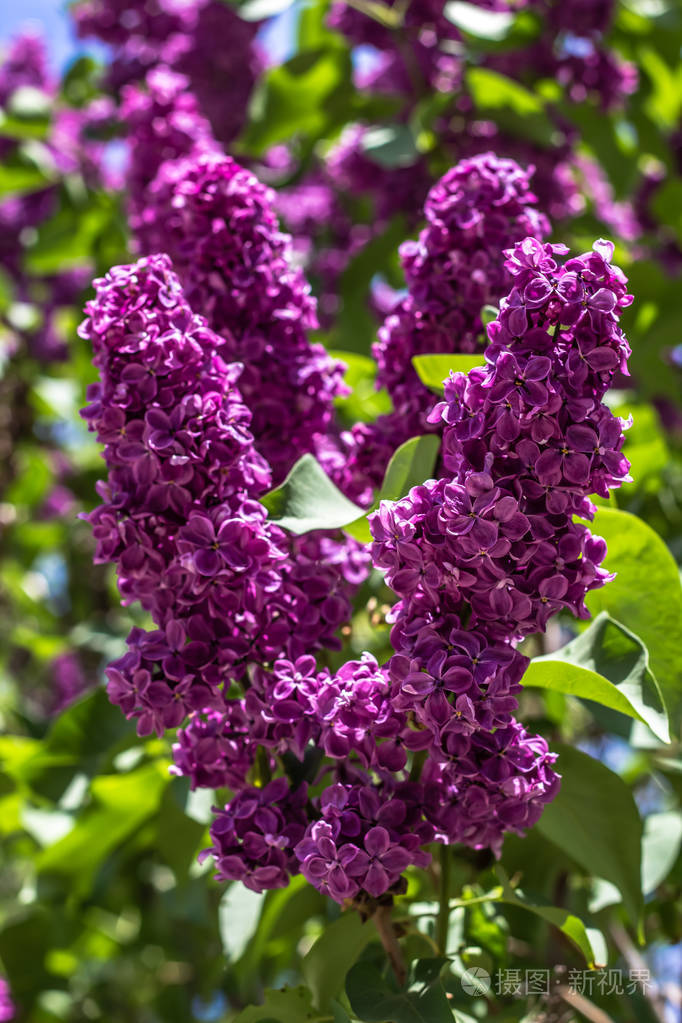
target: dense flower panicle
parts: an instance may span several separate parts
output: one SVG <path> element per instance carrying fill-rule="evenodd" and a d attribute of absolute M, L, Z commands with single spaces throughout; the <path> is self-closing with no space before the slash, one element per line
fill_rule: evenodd
<path fill-rule="evenodd" d="M 202 113 L 211 123 L 214 134 L 225 145 L 241 131 L 251 90 L 264 65 L 264 58 L 254 42 L 259 23 L 244 21 L 230 5 L 216 0 L 81 0 L 72 9 L 78 33 L 82 38 L 95 37 L 114 47 L 114 55 L 107 72 L 107 85 L 116 91 L 128 84 L 141 81 L 153 68 L 163 66 L 187 76 Z"/>
<path fill-rule="evenodd" d="M 237 791 L 244 786 L 255 759 L 257 745 L 252 738 L 253 722 L 247 711 L 243 699 L 225 700 L 221 709 L 210 710 L 206 709 L 191 714 L 185 726 L 177 731 L 177 741 L 173 746 L 174 766 L 171 773 L 191 778 L 191 789 L 228 787 Z"/>
<path fill-rule="evenodd" d="M 496 855 L 500 854 L 503 837 L 508 832 L 521 833 L 537 822 L 546 804 L 556 796 L 561 782 L 553 767 L 557 755 L 549 753 L 545 740 L 539 736 L 529 736 L 517 721 L 491 732 L 479 731 L 473 735 L 470 747 L 465 755 L 449 761 L 427 760 L 422 776 L 425 796 L 425 818 L 435 829 L 435 840 L 448 844 L 461 843 L 476 848 L 490 848 Z"/>
<path fill-rule="evenodd" d="M 564 607 L 585 618 L 584 596 L 610 577 L 600 566 L 606 545 L 572 520 L 573 515 L 591 518 L 590 493 L 604 495 L 627 478 L 628 464 L 622 453 L 622 424 L 601 401 L 616 370 L 625 371 L 629 349 L 618 325 L 618 314 L 630 301 L 622 273 L 608 263 L 613 246 L 598 242 L 592 252 L 559 267 L 555 258 L 563 249 L 529 238 L 510 252 L 506 264 L 515 284 L 502 304 L 498 320 L 490 325 L 485 367 L 446 381 L 445 401 L 434 410 L 431 419 L 445 422 L 442 457 L 447 476 L 414 489 L 406 499 L 374 515 L 374 561 L 386 569 L 388 581 L 407 602 L 397 614 L 413 617 L 412 605 L 427 613 L 443 609 L 443 593 L 456 614 L 465 602 L 471 609 L 470 628 L 482 628 L 489 636 L 519 638 L 544 627 L 549 616 Z"/>
<path fill-rule="evenodd" d="M 524 171 L 516 162 L 487 153 L 460 161 L 431 188 L 424 206 L 426 225 L 417 242 L 406 242 L 399 248 L 409 294 L 381 328 L 374 352 L 379 368 L 377 384 L 387 388 L 398 411 L 414 402 L 418 394 L 423 408 L 430 401 L 426 388 L 419 383 L 410 361 L 417 354 L 457 351 L 471 353 L 481 348 L 483 328 L 481 315 L 484 305 L 498 302 L 510 280 L 499 253 L 528 235 L 543 236 L 549 234 L 549 222 L 535 207 L 536 198 L 530 187 L 531 171 Z"/>
<path fill-rule="evenodd" d="M 210 830 L 213 846 L 200 855 L 200 860 L 210 855 L 215 859 L 218 880 L 240 880 L 247 888 L 259 892 L 287 885 L 290 875 L 299 869 L 294 850 L 304 833 L 307 823 L 306 805 L 307 799 L 307 788 L 305 784 L 292 791 L 286 778 L 278 778 L 262 788 L 247 787 L 238 792 L 223 810 L 218 811 Z"/>
<path fill-rule="evenodd" d="M 4 978 L 0 978 L 0 1023 L 8 1023 L 15 1018 L 16 1011 L 16 1007 L 12 999 L 10 989 L 8 983 Z"/>
<path fill-rule="evenodd" d="M 395 886 L 408 865 L 427 867 L 431 857 L 420 847 L 433 839 L 433 828 L 423 820 L 422 811 L 424 792 L 421 785 L 403 782 L 380 785 L 372 784 L 361 776 L 354 776 L 351 783 L 336 782 L 325 789 L 319 799 L 319 819 L 308 824 L 305 835 L 294 848 L 301 872 L 311 884 L 338 902 L 363 896 L 377 899 Z"/>
<path fill-rule="evenodd" d="M 239 361 L 245 364 L 239 387 L 253 413 L 252 428 L 258 450 L 270 463 L 275 481 L 280 480 L 300 455 L 313 449 L 316 434 L 324 434 L 332 421 L 334 396 L 342 392 L 341 365 L 332 361 L 321 346 L 309 343 L 306 332 L 317 325 L 314 301 L 302 274 L 291 266 L 289 238 L 279 231 L 272 192 L 227 156 L 209 155 L 164 164 L 147 192 L 148 206 L 138 232 L 138 244 L 144 251 L 168 251 L 191 303 L 225 339 L 219 354 L 227 361 Z"/>
<path fill-rule="evenodd" d="M 400 598 L 391 614 L 394 655 L 388 665 L 394 705 L 429 734 L 429 759 L 423 774 L 429 801 L 425 812 L 440 841 L 455 841 L 499 851 L 503 833 L 532 825 L 558 788 L 552 757 L 542 739 L 528 737 L 512 716 L 527 660 L 513 648 L 518 639 L 544 629 L 550 616 L 565 608 L 586 618 L 585 595 L 611 578 L 602 566 L 607 545 L 572 517 L 592 518 L 591 493 L 605 496 L 627 478 L 629 465 L 622 454 L 623 424 L 602 401 L 616 372 L 625 372 L 629 348 L 618 323 L 620 313 L 631 301 L 622 272 L 610 264 L 614 246 L 599 240 L 588 254 L 558 262 L 567 249 L 529 237 L 507 251 L 506 267 L 513 285 L 489 331 L 486 365 L 465 374 L 451 374 L 445 385 L 445 399 L 430 413 L 430 421 L 445 423 L 441 458 L 445 476 L 412 489 L 406 499 L 382 505 L 371 517 L 373 559 Z"/>
<path fill-rule="evenodd" d="M 482 310 L 488 304 L 497 304 L 509 285 L 510 279 L 499 252 L 530 234 L 542 237 L 549 233 L 548 219 L 536 209 L 529 173 L 513 161 L 487 153 L 461 160 L 430 189 L 424 208 L 426 225 L 417 242 L 405 242 L 399 250 L 407 285 L 407 295 L 385 319 L 373 350 L 378 365 L 377 386 L 388 389 L 395 411 L 372 424 L 358 424 L 345 439 L 350 456 L 342 460 L 334 481 L 351 497 L 362 500 L 381 482 L 388 459 L 398 445 L 409 438 L 432 429 L 425 416 L 433 404 L 433 394 L 421 383 L 411 362 L 415 355 L 451 352 L 468 353 L 483 349 Z"/>
<path fill-rule="evenodd" d="M 220 358 L 227 346 L 189 306 L 167 255 L 144 258 L 131 267 L 115 267 L 106 278 L 95 281 L 96 298 L 88 304 L 81 334 L 92 343 L 101 381 L 88 389 L 89 405 L 83 414 L 103 445 L 109 480 L 99 488 L 104 503 L 88 516 L 96 542 L 96 561 L 116 561 L 123 602 L 139 601 L 153 616 L 157 631 L 132 630 L 127 652 L 107 669 L 110 696 L 128 716 L 135 716 L 142 734 L 180 726 L 189 711 L 224 711 L 223 688 L 243 676 L 248 664 L 269 664 L 281 655 L 292 657 L 339 645 L 336 631 L 351 618 L 351 594 L 368 569 L 368 555 L 356 541 L 343 542 L 321 533 L 295 539 L 267 521 L 266 509 L 256 500 L 270 485 L 269 468 L 254 448 L 250 414 L 236 385 L 243 368 Z"/>
<path fill-rule="evenodd" d="M 133 235 L 144 233 L 145 199 L 147 187 L 157 174 L 162 163 L 201 152 L 217 150 L 210 124 L 202 115 L 196 98 L 189 88 L 189 78 L 162 66 L 149 71 L 143 84 L 130 85 L 123 90 L 120 111 L 121 120 L 125 123 L 131 141 L 127 182 L 130 204 L 129 219 Z"/>

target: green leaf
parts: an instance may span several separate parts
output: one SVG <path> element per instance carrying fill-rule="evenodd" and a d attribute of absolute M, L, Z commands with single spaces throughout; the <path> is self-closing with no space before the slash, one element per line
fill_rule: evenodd
<path fill-rule="evenodd" d="M 100 194 L 91 198 L 87 205 L 81 207 L 63 205 L 53 217 L 39 226 L 36 240 L 27 251 L 26 264 L 30 273 L 40 275 L 51 274 L 75 267 L 88 265 L 92 259 L 93 249 L 98 238 L 109 228 L 116 216 L 115 200 L 110 196 Z"/>
<path fill-rule="evenodd" d="M 557 768 L 562 777 L 561 787 L 557 796 L 545 809 L 537 825 L 538 830 L 591 874 L 604 878 L 617 886 L 622 895 L 625 908 L 633 922 L 640 927 L 643 902 L 641 888 L 641 848 L 642 822 L 631 791 L 621 778 L 598 761 L 573 747 L 560 746 Z"/>
<path fill-rule="evenodd" d="M 589 969 L 593 969 L 604 964 L 597 953 L 601 951 L 591 939 L 588 930 L 581 919 L 563 908 L 553 906 L 538 899 L 526 896 L 520 888 L 512 888 L 502 866 L 497 866 L 496 871 L 502 883 L 500 889 L 489 893 L 492 899 L 526 910 L 557 927 L 576 947 L 584 957 Z"/>
<path fill-rule="evenodd" d="M 233 883 L 228 889 L 220 901 L 218 918 L 223 950 L 230 961 L 235 962 L 240 959 L 258 926 L 266 897 L 266 893 L 258 893 L 246 888 L 242 883 Z"/>
<path fill-rule="evenodd" d="M 51 180 L 42 168 L 31 162 L 16 157 L 3 161 L 0 165 L 0 199 L 27 194 L 44 189 L 51 184 Z"/>
<path fill-rule="evenodd" d="M 104 775 L 94 779 L 91 786 L 92 806 L 86 809 L 72 830 L 62 839 L 44 850 L 35 860 L 38 872 L 68 877 L 70 890 L 81 895 L 86 894 L 97 871 L 112 850 L 137 831 L 141 824 L 156 812 L 163 790 L 168 782 L 165 766 L 150 763 L 126 775 Z"/>
<path fill-rule="evenodd" d="M 462 31 L 483 39 L 496 41 L 501 40 L 506 36 L 514 21 L 514 13 L 505 11 L 486 11 L 472 3 L 460 2 L 456 0 L 445 4 L 443 12 L 446 18 Z"/>
<path fill-rule="evenodd" d="M 314 140 L 322 136 L 345 119 L 346 108 L 349 98 L 353 94 L 350 55 L 346 47 L 331 44 L 297 54 L 283 64 L 271 68 L 263 77 L 257 86 L 251 102 L 249 123 L 243 139 L 244 148 L 257 156 L 270 146 L 290 139 L 295 135 L 304 135 Z"/>
<path fill-rule="evenodd" d="M 301 987 L 266 991 L 264 1003 L 260 1006 L 248 1006 L 234 1018 L 233 1023 L 314 1023 L 320 1019 L 330 1020 L 329 1014 L 322 1016 L 312 1008 L 311 991 Z"/>
<path fill-rule="evenodd" d="M 649 895 L 665 880 L 676 861 L 682 844 L 682 812 L 677 810 L 650 814 L 645 820 L 642 847 L 642 889 L 645 895 Z"/>
<path fill-rule="evenodd" d="M 679 727 L 679 713 L 682 708 L 682 661 L 680 657 L 682 646 L 682 592 L 677 564 L 663 541 L 645 522 L 630 513 L 614 509 L 598 508 L 591 531 L 604 538 L 609 546 L 604 566 L 617 577 L 605 586 L 588 594 L 586 604 L 594 615 L 604 610 L 638 637 L 649 650 L 650 667 L 661 689 L 676 733 Z"/>
<path fill-rule="evenodd" d="M 388 169 L 413 165 L 420 155 L 416 143 L 415 137 L 409 125 L 403 124 L 377 127 L 368 129 L 363 136 L 361 146 L 364 153 L 369 159 L 380 166 Z"/>
<path fill-rule="evenodd" d="M 348 500 L 328 477 L 313 455 L 307 453 L 297 461 L 282 484 L 262 498 L 261 502 L 267 509 L 273 522 L 285 529 L 298 535 L 320 529 L 333 529 L 347 525 L 365 514 L 363 509 Z"/>
<path fill-rule="evenodd" d="M 327 1009 L 330 1003 L 343 989 L 347 973 L 357 960 L 360 954 L 369 942 L 376 938 L 376 933 L 368 921 L 362 922 L 357 912 L 351 911 L 344 914 L 327 928 L 314 944 L 303 960 L 301 969 L 304 979 L 312 992 L 314 1004 L 321 1009 Z"/>
<path fill-rule="evenodd" d="M 446 960 L 440 958 L 431 960 L 419 960 L 411 966 L 411 977 L 403 991 L 394 989 L 374 965 L 367 963 L 358 963 L 351 970 L 347 978 L 346 993 L 354 1013 L 366 1023 L 385 1023 L 389 1020 L 393 1023 L 453 1023 L 453 1013 L 439 977 Z"/>
<path fill-rule="evenodd" d="M 639 639 L 603 611 L 586 631 L 562 648 L 547 656 L 534 658 L 521 681 L 523 685 L 552 690 L 594 701 L 645 723 L 662 742 L 670 742 L 669 724 L 666 710 L 657 683 L 650 670 L 648 652 Z"/>
<path fill-rule="evenodd" d="M 447 354 L 421 355 L 413 357 L 412 362 L 419 378 L 429 388 L 439 393 L 444 393 L 444 382 L 452 372 L 468 373 L 471 369 L 485 365 L 485 358 L 482 352 L 480 355 L 465 355 Z"/>
<path fill-rule="evenodd" d="M 432 475 L 440 447 L 440 438 L 434 434 L 427 434 L 411 438 L 405 442 L 396 450 L 389 463 L 379 494 L 379 501 L 383 500 L 396 501 L 408 494 L 411 488 L 421 484 Z"/>
<path fill-rule="evenodd" d="M 436 435 L 430 434 L 411 438 L 400 446 L 393 455 L 388 466 L 378 495 L 373 506 L 359 519 L 348 525 L 345 531 L 362 542 L 369 543 L 371 539 L 368 521 L 368 515 L 377 509 L 383 500 L 392 501 L 399 500 L 407 494 L 412 487 L 419 485 L 431 477 L 440 450 L 440 438 Z"/>
<path fill-rule="evenodd" d="M 544 104 L 537 92 L 532 92 L 506 76 L 482 67 L 472 67 L 466 74 L 466 81 L 475 107 L 480 114 L 486 113 L 499 118 L 506 131 L 516 133 L 545 145 L 551 139 L 554 127 L 544 108 Z"/>
<path fill-rule="evenodd" d="M 385 270 L 388 262 L 396 259 L 398 246 L 404 240 L 407 229 L 404 216 L 396 214 L 382 231 L 365 244 L 344 269 L 340 282 L 340 307 L 332 335 L 331 346 L 367 355 L 376 333 L 376 318 L 372 313 L 368 302 L 371 284 L 379 269 Z"/>
<path fill-rule="evenodd" d="M 329 350 L 330 357 L 344 363 L 346 367 L 344 381 L 351 389 L 351 395 L 337 397 L 334 402 L 336 408 L 341 414 L 346 422 L 351 425 L 359 421 L 368 422 L 374 421 L 379 415 L 390 412 L 392 405 L 388 393 L 384 390 L 376 390 L 375 385 L 377 366 L 376 362 L 368 356 L 353 352 L 337 350 Z"/>

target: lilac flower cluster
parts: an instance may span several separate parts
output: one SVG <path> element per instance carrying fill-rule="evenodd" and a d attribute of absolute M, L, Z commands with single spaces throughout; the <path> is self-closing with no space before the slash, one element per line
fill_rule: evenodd
<path fill-rule="evenodd" d="M 618 324 L 619 314 L 631 301 L 622 272 L 610 264 L 614 246 L 598 241 L 590 253 L 558 263 L 566 248 L 529 237 L 507 252 L 506 268 L 514 284 L 490 327 L 485 367 L 454 375 L 445 383 L 445 397 L 428 418 L 445 424 L 442 453 L 445 476 L 414 488 L 401 502 L 384 502 L 371 519 L 373 558 L 400 599 L 392 611 L 394 656 L 388 664 L 394 705 L 410 715 L 430 734 L 429 761 L 423 774 L 430 803 L 425 814 L 444 840 L 499 847 L 503 831 L 532 824 L 558 786 L 544 740 L 528 736 L 512 718 L 517 690 L 527 662 L 514 648 L 519 639 L 545 629 L 549 617 L 563 609 L 585 618 L 584 595 L 611 578 L 601 566 L 607 546 L 573 517 L 592 518 L 591 493 L 604 496 L 628 478 L 628 462 L 622 454 L 623 425 L 602 401 L 615 372 L 625 372 L 629 348 Z"/>
<path fill-rule="evenodd" d="M 4 978 L 0 978 L 0 1023 L 8 1023 L 15 1018 L 16 1007 L 12 999 L 8 983 Z"/>
<path fill-rule="evenodd" d="M 220 354 L 227 361 L 245 364 L 239 387 L 253 414 L 252 429 L 258 449 L 271 465 L 275 482 L 279 482 L 299 456 L 314 449 L 316 435 L 324 435 L 332 421 L 334 396 L 343 393 L 340 364 L 332 361 L 321 346 L 309 343 L 307 331 L 317 326 L 315 304 L 303 275 L 290 264 L 290 239 L 281 233 L 274 211 L 274 194 L 229 157 L 209 153 L 163 164 L 146 192 L 146 207 L 137 223 L 138 246 L 146 252 L 165 251 L 171 256 L 190 303 L 223 338 Z"/>
<path fill-rule="evenodd" d="M 108 669 L 110 697 L 129 716 L 137 717 L 141 734 L 178 726 L 191 710 L 222 709 L 222 686 L 242 676 L 248 663 L 268 663 L 283 651 L 294 657 L 305 651 L 338 644 L 334 633 L 350 614 L 351 577 L 361 569 L 322 560 L 327 537 L 291 542 L 281 530 L 266 521 L 266 511 L 255 499 L 270 486 L 270 469 L 254 448 L 249 412 L 236 385 L 243 367 L 223 360 L 224 341 L 191 311 L 167 256 L 154 256 L 129 267 L 114 268 L 107 277 L 95 282 L 96 298 L 88 304 L 81 334 L 92 342 L 101 381 L 90 388 L 84 415 L 104 446 L 109 480 L 99 488 L 104 502 L 89 517 L 96 542 L 96 560 L 116 562 L 124 602 L 138 601 L 153 615 L 157 631 L 132 630 L 127 653 Z"/>
<path fill-rule="evenodd" d="M 140 81 L 155 67 L 164 66 L 186 76 L 203 115 L 209 119 L 216 137 L 224 143 L 231 141 L 242 127 L 250 92 L 263 66 L 263 59 L 254 42 L 258 24 L 245 22 L 230 5 L 217 0 L 188 0 L 182 3 L 166 0 L 81 0 L 71 9 L 81 38 L 96 37 L 114 48 L 114 56 L 107 73 L 109 87 L 117 91 L 129 83 Z M 224 102 L 229 93 L 230 101 Z"/>
<path fill-rule="evenodd" d="M 144 83 L 126 86 L 122 91 L 120 118 L 126 125 L 131 142 L 126 183 L 129 200 L 128 220 L 133 236 L 143 235 L 147 212 L 146 193 L 149 185 L 164 162 L 202 152 L 218 150 L 209 121 L 202 115 L 196 97 L 189 89 L 189 79 L 161 65 L 147 73 Z"/>
<path fill-rule="evenodd" d="M 432 394 L 419 380 L 411 360 L 416 355 L 452 352 L 469 353 L 483 349 L 482 311 L 486 304 L 497 304 L 511 280 L 499 257 L 501 251 L 528 235 L 545 236 L 550 232 L 547 218 L 537 210 L 529 174 L 513 161 L 487 153 L 460 161 L 431 188 L 424 207 L 426 225 L 417 242 L 404 242 L 399 251 L 407 285 L 407 295 L 383 321 L 373 351 L 378 365 L 377 386 L 388 389 L 395 411 L 372 424 L 359 424 L 346 441 L 351 451 L 336 474 L 339 485 L 357 500 L 366 500 L 369 492 L 380 483 L 389 457 L 400 443 L 427 430 L 426 415 L 433 403 Z"/>
<path fill-rule="evenodd" d="M 23 345 L 16 346 L 42 362 L 58 361 L 66 357 L 65 340 L 59 327 L 60 311 L 77 301 L 91 276 L 91 268 L 86 265 L 54 274 L 39 276 L 25 272 L 24 259 L 27 241 L 38 227 L 57 212 L 59 200 L 58 186 L 46 179 L 45 184 L 35 190 L 8 196 L 0 200 L 0 264 L 12 282 L 15 300 L 34 306 L 35 320 L 31 327 L 19 332 Z M 104 145 L 89 137 L 88 130 L 102 114 L 102 102 L 95 101 L 78 110 L 62 107 L 59 102 L 57 84 L 49 71 L 45 42 L 40 36 L 27 32 L 14 38 L 0 62 L 0 106 L 10 106 L 17 90 L 27 87 L 40 90 L 54 105 L 50 129 L 42 147 L 43 161 L 59 175 L 78 173 L 87 186 L 99 186 L 106 177 L 103 162 Z M 0 138 L 0 159 L 23 157 L 21 139 Z M 17 327 L 10 325 L 13 333 Z"/>

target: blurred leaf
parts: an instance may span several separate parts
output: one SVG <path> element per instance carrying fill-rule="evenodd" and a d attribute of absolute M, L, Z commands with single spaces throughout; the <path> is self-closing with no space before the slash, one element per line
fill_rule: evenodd
<path fill-rule="evenodd" d="M 678 857 L 682 843 L 682 812 L 678 810 L 649 814 L 645 819 L 642 846 L 642 889 L 645 895 L 651 894 L 666 879 Z"/>
<path fill-rule="evenodd" d="M 349 501 L 331 481 L 312 454 L 306 454 L 297 461 L 282 484 L 261 498 L 261 502 L 268 510 L 271 520 L 282 528 L 299 535 L 319 529 L 334 529 L 348 524 L 364 514 L 363 509 Z"/>
<path fill-rule="evenodd" d="M 274 144 L 290 140 L 294 135 L 304 135 L 316 139 L 344 120 L 343 111 L 352 92 L 350 54 L 345 46 L 327 45 L 314 50 L 297 54 L 283 64 L 271 68 L 263 77 L 257 87 L 251 102 L 249 123 L 242 141 L 246 150 L 257 156 Z"/>
<path fill-rule="evenodd" d="M 407 229 L 404 217 L 395 216 L 383 232 L 370 240 L 346 266 L 341 277 L 340 286 L 340 309 L 332 334 L 332 347 L 367 355 L 376 333 L 376 319 L 369 308 L 369 297 L 371 282 L 379 270 L 385 271 L 387 262 L 396 256 L 399 244 L 404 240 Z"/>
<path fill-rule="evenodd" d="M 644 722 L 662 742 L 670 742 L 669 724 L 666 710 L 656 681 L 649 669 L 649 654 L 639 639 L 603 611 L 585 632 L 565 646 L 549 655 L 533 659 L 522 680 L 522 684 L 556 691 L 590 700 Z"/>
<path fill-rule="evenodd" d="M 259 21 L 279 15 L 290 8 L 293 4 L 295 0 L 246 0 L 246 2 L 241 4 L 238 9 L 239 16 L 246 21 Z"/>
<path fill-rule="evenodd" d="M 224 952 L 230 962 L 235 962 L 240 959 L 259 924 L 267 893 L 256 893 L 238 882 L 230 885 L 220 901 L 219 910 L 219 927 Z"/>
<path fill-rule="evenodd" d="M 557 927 L 583 955 L 589 970 L 606 964 L 597 955 L 597 951 L 582 920 L 565 909 L 546 904 L 535 898 L 528 897 L 518 888 L 512 888 L 504 870 L 499 866 L 495 869 L 502 882 L 501 893 L 498 898 L 493 891 L 489 894 L 496 900 L 526 910 Z"/>
<path fill-rule="evenodd" d="M 121 713 L 119 708 L 110 704 L 104 687 L 99 687 L 67 708 L 55 721 L 45 740 L 45 748 L 48 753 L 70 758 L 83 771 L 93 774 L 125 735 L 134 735 L 134 729 Z"/>
<path fill-rule="evenodd" d="M 414 135 L 409 125 L 403 124 L 370 128 L 363 135 L 361 146 L 365 156 L 375 163 L 384 168 L 389 168 L 412 166 L 419 158 L 419 153 Z"/>
<path fill-rule="evenodd" d="M 651 482 L 653 489 L 658 489 L 662 472 L 669 464 L 671 456 L 656 410 L 649 404 L 629 402 L 614 409 L 615 414 L 624 417 L 632 413 L 633 423 L 626 433 L 623 451 L 631 463 L 630 475 L 634 478 L 631 483 L 624 484 L 622 492 L 626 495 L 631 491 L 643 489 Z"/>
<path fill-rule="evenodd" d="M 346 992 L 354 1013 L 367 1023 L 385 1023 L 390 1020 L 394 1023 L 453 1023 L 453 1013 L 439 976 L 447 959 L 417 960 L 411 965 L 410 974 L 406 987 L 401 991 L 393 988 L 375 966 L 369 963 L 358 963 L 351 970 L 347 977 Z"/>
<path fill-rule="evenodd" d="M 80 895 L 87 893 L 95 875 L 108 855 L 157 811 L 162 792 L 168 781 L 164 768 L 158 764 L 148 764 L 128 774 L 98 776 L 91 784 L 92 804 L 79 817 L 75 826 L 66 837 L 48 847 L 37 857 L 36 867 L 42 874 L 55 874 L 68 877 L 71 891 Z"/>
<path fill-rule="evenodd" d="M 544 108 L 544 104 L 538 94 L 530 91 L 515 81 L 487 68 L 476 67 L 468 70 L 465 76 L 468 87 L 478 114 L 482 116 L 487 112 L 499 116 L 504 130 L 546 144 L 551 141 L 555 129 Z"/>
<path fill-rule="evenodd" d="M 173 777 L 163 792 L 158 819 L 158 847 L 162 856 L 172 869 L 179 884 L 186 881 L 188 872 L 203 845 L 206 832 L 205 825 L 197 822 L 186 811 L 183 804 L 188 793 L 188 779 Z"/>
<path fill-rule="evenodd" d="M 44 168 L 39 166 L 34 162 L 18 154 L 14 154 L 0 163 L 0 199 L 32 193 L 47 188 L 52 182 L 51 177 L 46 173 Z"/>
<path fill-rule="evenodd" d="M 26 266 L 31 274 L 46 275 L 81 266 L 86 266 L 92 261 L 94 248 L 99 236 L 105 233 L 116 217 L 117 209 L 114 199 L 101 192 L 81 208 L 64 204 L 53 217 L 39 226 L 35 242 L 27 249 Z"/>
<path fill-rule="evenodd" d="M 368 422 L 373 421 L 380 415 L 389 412 L 392 406 L 388 393 L 384 390 L 375 390 L 375 383 L 377 368 L 376 362 L 366 355 L 338 350 L 332 350 L 328 353 L 332 358 L 343 362 L 347 368 L 343 379 L 351 389 L 351 395 L 336 398 L 334 404 L 350 425 L 359 421 Z"/>
<path fill-rule="evenodd" d="M 624 906 L 633 923 L 640 929 L 643 902 L 641 888 L 641 848 L 642 822 L 631 792 L 622 779 L 597 760 L 576 749 L 554 743 L 553 748 L 560 753 L 557 768 L 562 777 L 559 793 L 545 808 L 537 826 L 538 830 L 574 859 L 588 872 L 612 882 L 622 892 Z"/>
<path fill-rule="evenodd" d="M 462 31 L 483 39 L 494 40 L 502 40 L 509 31 L 514 21 L 514 14 L 510 11 L 490 11 L 479 8 L 475 4 L 452 0 L 446 3 L 443 12 L 446 18 Z"/>
<path fill-rule="evenodd" d="M 421 355 L 413 357 L 412 362 L 419 378 L 426 386 L 435 391 L 442 394 L 444 390 L 444 381 L 449 377 L 450 373 L 468 373 L 471 369 L 485 365 L 485 358 L 483 352 L 479 355 L 463 355 L 449 354 Z"/>
<path fill-rule="evenodd" d="M 278 991 L 274 990 L 266 991 L 264 1004 L 257 1006 L 248 1006 L 234 1018 L 233 1023 L 315 1023 L 319 1020 L 329 1021 L 329 1014 L 323 1015 L 313 1010 L 311 1002 L 311 992 L 302 986 Z"/>
<path fill-rule="evenodd" d="M 638 637 L 649 650 L 650 667 L 663 693 L 675 733 L 679 730 L 679 712 L 682 705 L 682 662 L 679 655 L 682 644 L 682 592 L 677 564 L 663 541 L 645 522 L 635 516 L 621 510 L 598 508 L 591 531 L 604 538 L 609 546 L 604 566 L 617 577 L 605 586 L 588 594 L 586 603 L 593 615 L 604 610 Z"/>
<path fill-rule="evenodd" d="M 363 922 L 357 912 L 349 911 L 327 926 L 303 960 L 301 968 L 304 980 L 312 991 L 314 1004 L 321 1009 L 327 1009 L 330 1003 L 343 989 L 347 973 L 368 943 L 376 938 L 376 932 L 368 921 Z"/>

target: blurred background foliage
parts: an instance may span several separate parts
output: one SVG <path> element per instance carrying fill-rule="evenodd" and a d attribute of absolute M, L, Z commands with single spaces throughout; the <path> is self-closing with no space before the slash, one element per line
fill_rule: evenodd
<path fill-rule="evenodd" d="M 552 168 L 564 158 L 573 180 L 547 196 L 557 239 L 580 251 L 601 235 L 613 237 L 636 299 L 624 323 L 633 349 L 632 378 L 613 398 L 619 413 L 634 417 L 626 446 L 633 478 L 611 503 L 642 518 L 665 543 L 615 524 L 611 557 L 623 583 L 599 594 L 593 610 L 607 610 L 645 641 L 673 716 L 673 743 L 665 745 L 641 724 L 589 701 L 538 688 L 524 692 L 523 716 L 571 758 L 584 834 L 549 812 L 526 839 L 507 838 L 500 866 L 482 854 L 459 849 L 453 859 L 450 891 L 456 900 L 446 946 L 453 963 L 441 982 L 418 963 L 436 955 L 432 877 L 416 874 L 397 906 L 409 958 L 417 962 L 405 1005 L 363 1006 L 362 996 L 383 956 L 374 937 L 298 878 L 287 889 L 262 895 L 216 884 L 195 857 L 206 844 L 212 794 L 189 792 L 185 779 L 171 777 L 169 743 L 141 738 L 108 701 L 102 686 L 103 665 L 121 653 L 134 609 L 121 610 L 111 570 L 92 564 L 92 540 L 78 513 L 92 507 L 102 467 L 96 444 L 77 416 L 93 374 L 88 346 L 76 333 L 91 278 L 129 257 L 125 223 L 125 125 L 118 123 L 107 48 L 78 46 L 57 80 L 17 85 L 0 94 L 0 833 L 0 961 L 23 1022 L 203 1021 L 443 1019 L 413 1014 L 416 995 L 444 985 L 457 1019 L 653 1021 L 678 1020 L 682 934 L 682 756 L 678 739 L 682 690 L 682 616 L 677 565 L 682 557 L 682 343 L 679 306 L 682 277 L 682 8 L 673 0 L 626 0 L 617 4 L 605 44 L 638 70 L 632 92 L 612 105 L 596 90 L 546 74 L 532 55 L 547 26 L 534 10 L 491 13 L 471 4 L 446 5 L 460 36 L 451 53 L 459 71 L 450 86 L 435 89 L 421 79 L 402 92 L 366 87 L 361 74 L 373 61 L 372 47 L 329 27 L 325 0 L 245 0 L 236 13 L 257 28 L 264 57 L 250 96 L 247 117 L 227 148 L 279 191 L 281 215 L 320 299 L 322 342 L 347 361 L 353 394 L 338 401 L 342 422 L 372 419 L 388 408 L 387 396 L 373 389 L 372 341 L 389 297 L 403 286 L 396 246 L 419 230 L 419 209 L 430 184 L 478 140 L 501 154 Z M 476 997 L 463 991 L 458 978 L 472 965 L 488 971 L 586 967 L 586 963 L 652 973 L 648 992 L 593 990 L 585 1000 L 503 992 Z M 341 659 L 365 649 L 387 656 L 386 591 L 377 575 L 363 588 Z M 393 40 L 399 54 L 411 47 L 404 6 L 353 0 L 351 13 Z M 346 165 L 338 154 L 357 124 L 364 130 Z M 256 1011 L 243 1008 L 286 984 L 291 989 Z M 322 213 L 315 209 L 315 188 L 325 187 Z M 567 622 L 553 640 L 558 645 L 572 634 Z"/>

